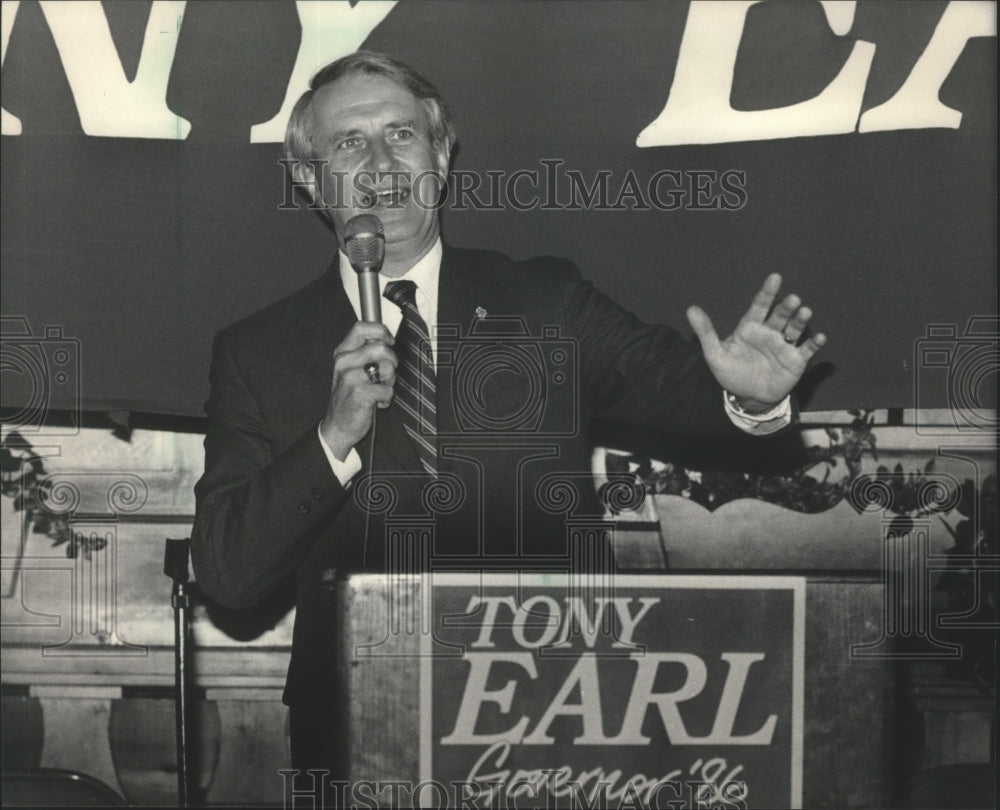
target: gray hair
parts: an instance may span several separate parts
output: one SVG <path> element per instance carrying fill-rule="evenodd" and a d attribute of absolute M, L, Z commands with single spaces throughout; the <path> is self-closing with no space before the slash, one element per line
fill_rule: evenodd
<path fill-rule="evenodd" d="M 325 66 L 314 75 L 307 90 L 296 103 L 289 118 L 284 144 L 285 155 L 289 160 L 302 161 L 317 157 L 312 142 L 310 104 L 314 94 L 318 89 L 348 75 L 359 73 L 386 77 L 407 90 L 424 105 L 430 125 L 431 146 L 440 154 L 448 155 L 455 140 L 455 132 L 449 113 L 437 88 L 408 66 L 384 54 L 368 51 L 356 51 Z"/>

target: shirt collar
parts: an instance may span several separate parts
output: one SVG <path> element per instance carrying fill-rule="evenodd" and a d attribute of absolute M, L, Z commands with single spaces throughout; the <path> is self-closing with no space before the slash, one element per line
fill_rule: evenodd
<path fill-rule="evenodd" d="M 382 294 L 388 281 L 405 279 L 413 281 L 417 286 L 418 294 L 431 300 L 436 307 L 440 269 L 443 252 L 440 236 L 425 255 L 401 277 L 390 279 L 379 273 L 379 289 Z M 345 253 L 339 251 L 339 268 L 341 280 L 348 297 L 356 313 L 360 313 L 360 298 L 356 275 Z"/>

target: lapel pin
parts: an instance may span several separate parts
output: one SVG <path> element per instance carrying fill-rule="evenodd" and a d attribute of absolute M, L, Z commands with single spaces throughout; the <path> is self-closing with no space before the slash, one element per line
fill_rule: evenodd
<path fill-rule="evenodd" d="M 486 309 L 481 306 L 477 306 L 475 310 L 475 314 L 478 319 L 484 319 L 488 314 Z"/>

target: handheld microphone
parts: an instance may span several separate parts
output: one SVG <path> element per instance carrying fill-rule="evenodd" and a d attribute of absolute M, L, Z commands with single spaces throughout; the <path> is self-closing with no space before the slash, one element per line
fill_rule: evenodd
<path fill-rule="evenodd" d="M 345 247 L 350 264 L 357 274 L 363 321 L 381 323 L 381 312 L 378 276 L 384 260 L 385 242 L 382 223 L 378 217 L 370 214 L 360 214 L 347 222 L 345 236 Z"/>
<path fill-rule="evenodd" d="M 378 276 L 384 260 L 385 244 L 383 227 L 379 217 L 369 214 L 362 214 L 352 218 L 346 225 L 344 238 L 348 259 L 358 278 L 362 320 L 368 322 L 381 323 L 381 312 Z M 381 382 L 377 363 L 372 362 L 365 365 L 364 369 L 370 381 L 377 384 Z"/>

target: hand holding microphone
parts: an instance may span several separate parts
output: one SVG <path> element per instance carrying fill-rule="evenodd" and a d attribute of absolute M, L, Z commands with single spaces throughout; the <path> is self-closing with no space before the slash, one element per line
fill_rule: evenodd
<path fill-rule="evenodd" d="M 359 215 L 346 223 L 345 248 L 348 258 L 358 277 L 361 305 L 362 319 L 354 324 L 334 351 L 333 377 L 329 405 L 320 427 L 324 439 L 337 458 L 343 460 L 372 427 L 374 407 L 385 408 L 391 403 L 397 358 L 390 348 L 395 340 L 382 323 L 378 277 L 384 257 L 384 239 L 380 220 L 372 215 Z"/>

